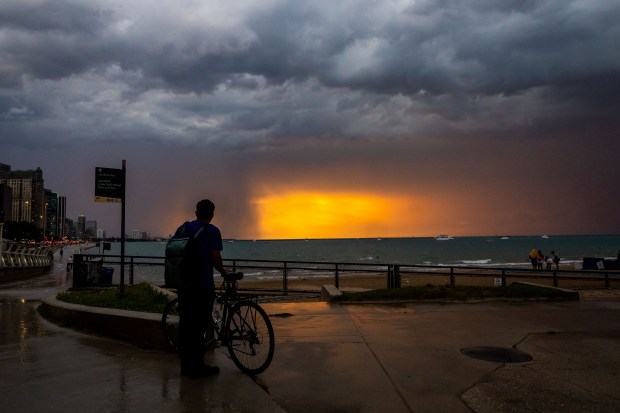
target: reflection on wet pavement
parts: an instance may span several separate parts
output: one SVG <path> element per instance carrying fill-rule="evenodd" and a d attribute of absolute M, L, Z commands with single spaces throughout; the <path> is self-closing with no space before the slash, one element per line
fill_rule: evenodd
<path fill-rule="evenodd" d="M 35 306 L 42 299 L 71 287 L 72 280 L 71 273 L 66 271 L 66 264 L 71 258 L 74 247 L 67 247 L 62 257 L 57 251 L 54 257 L 53 267 L 49 272 L 35 277 L 3 283 L 0 279 L 0 345 L 16 343 L 24 343 L 28 338 L 45 336 L 46 330 L 40 322 Z"/>
<path fill-rule="evenodd" d="M 0 301 L 0 345 L 16 343 L 24 343 L 28 338 L 32 337 L 43 336 L 46 330 L 39 324 L 38 315 L 33 305 L 24 301 L 16 301 L 10 302 L 7 300 Z"/>

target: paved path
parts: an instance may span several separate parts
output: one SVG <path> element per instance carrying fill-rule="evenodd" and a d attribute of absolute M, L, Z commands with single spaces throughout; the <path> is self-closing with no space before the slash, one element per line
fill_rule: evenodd
<path fill-rule="evenodd" d="M 278 343 L 275 362 L 259 379 L 285 410 L 292 412 L 331 411 L 341 412 L 620 412 L 620 299 L 599 300 L 593 299 L 579 302 L 548 303 L 418 304 L 387 306 L 365 305 L 333 306 L 321 303 L 267 305 L 270 315 L 292 313 L 288 318 L 273 317 Z M 533 362 L 508 364 L 473 359 L 462 354 L 460 349 L 479 346 L 515 347 L 533 356 Z"/>

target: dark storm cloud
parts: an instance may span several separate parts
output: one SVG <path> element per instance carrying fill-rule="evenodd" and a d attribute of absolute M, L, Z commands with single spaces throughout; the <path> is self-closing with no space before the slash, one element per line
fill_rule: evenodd
<path fill-rule="evenodd" d="M 52 2 L 34 1 L 24 0 L 24 1 L 0 4 L 0 24 L 4 27 L 25 32 L 58 33 L 64 33 L 74 35 L 78 33 L 93 35 L 99 30 L 105 27 L 104 17 L 108 14 L 99 9 L 69 1 L 59 0 Z"/>
<path fill-rule="evenodd" d="M 105 29 L 109 20 L 109 13 L 85 4 L 83 5 L 63 0 L 50 2 L 24 0 L 19 2 L 4 2 L 0 4 L 0 28 L 2 35 L 0 42 L 0 52 L 4 61 L 0 66 L 0 87 L 18 86 L 23 75 L 46 79 L 60 79 L 107 62 L 101 55 L 106 46 L 100 42 L 101 31 Z"/>
<path fill-rule="evenodd" d="M 37 119 L 59 134 L 69 136 L 65 122 L 55 124 L 54 119 L 75 116 L 78 129 L 106 117 L 118 119 L 113 128 L 114 136 L 143 136 L 197 139 L 208 134 L 211 142 L 246 144 L 282 137 L 303 138 L 320 136 L 371 137 L 453 133 L 483 128 L 490 110 L 500 115 L 494 118 L 508 130 L 537 120 L 543 123 L 558 101 L 577 113 L 598 111 L 604 104 L 599 89 L 610 99 L 616 96 L 618 71 L 620 67 L 619 35 L 620 8 L 612 1 L 582 2 L 556 1 L 503 2 L 486 0 L 466 3 L 445 0 L 408 2 L 267 2 L 263 5 L 242 4 L 232 11 L 217 2 L 183 2 L 154 9 L 137 3 L 28 1 L 0 5 L 0 51 L 5 61 L 0 67 L 0 110 L 6 123 L 27 135 L 29 130 L 15 120 Z M 534 113 L 521 119 L 498 108 L 528 105 Z M 150 120 L 127 115 L 134 112 L 149 113 Z M 51 79 L 61 81 L 56 86 L 44 82 Z M 195 122 L 196 116 L 207 119 L 206 123 Z"/>
<path fill-rule="evenodd" d="M 12 37 L 2 42 L 3 55 L 15 66 L 3 69 L 3 78 L 16 78 L 25 73 L 40 78 L 56 78 L 82 72 L 100 66 L 119 64 L 124 70 L 139 71 L 144 77 L 139 84 L 144 88 L 161 87 L 180 92 L 210 92 L 225 81 L 233 81 L 243 74 L 258 76 L 277 84 L 316 78 L 322 85 L 394 95 L 428 93 L 436 95 L 462 93 L 481 95 L 506 94 L 616 72 L 620 69 L 620 52 L 616 45 L 619 34 L 620 9 L 614 1 L 574 2 L 561 0 L 514 2 L 484 0 L 469 2 L 425 0 L 402 5 L 397 2 L 297 2 L 267 3 L 265 7 L 249 7 L 228 27 L 216 24 L 219 12 L 225 19 L 231 16 L 222 9 L 199 8 L 200 3 L 180 2 L 174 9 L 166 8 L 161 12 L 149 9 L 110 7 L 106 3 L 26 2 L 3 6 L 2 30 Z M 196 8 L 197 18 L 187 17 Z"/>

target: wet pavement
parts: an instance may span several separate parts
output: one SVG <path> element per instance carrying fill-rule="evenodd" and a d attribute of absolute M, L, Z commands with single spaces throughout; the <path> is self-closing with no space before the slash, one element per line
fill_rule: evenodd
<path fill-rule="evenodd" d="M 238 371 L 222 348 L 207 355 L 208 360 L 223 369 L 218 377 L 196 380 L 180 378 L 175 354 L 143 350 L 114 340 L 88 335 L 51 324 L 39 317 L 34 308 L 40 299 L 68 287 L 67 275 L 56 272 L 26 282 L 0 286 L 0 406 L 2 411 L 66 412 L 70 410 L 96 412 L 152 411 L 157 412 L 392 412 L 620 412 L 620 299 L 611 296 L 567 302 L 448 304 L 350 305 L 342 306 L 319 302 L 263 304 L 275 327 L 276 351 L 271 367 L 254 381 Z M 518 350 L 531 356 L 531 361 L 512 363 L 471 358 L 462 350 L 480 347 Z"/>
<path fill-rule="evenodd" d="M 260 378 L 274 398 L 288 412 L 328 411 L 348 412 L 620 412 L 620 300 L 594 300 L 546 303 L 414 304 L 388 306 L 366 305 L 332 306 L 320 303 L 271 305 L 269 314 L 290 313 L 294 315 L 274 322 L 278 345 L 273 365 Z M 532 356 L 533 361 L 521 363 L 492 362 L 467 357 L 460 350 L 478 346 L 515 348 Z"/>

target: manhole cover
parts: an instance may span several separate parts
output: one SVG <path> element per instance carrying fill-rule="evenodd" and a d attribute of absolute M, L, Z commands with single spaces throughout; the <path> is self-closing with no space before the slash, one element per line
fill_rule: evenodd
<path fill-rule="evenodd" d="M 467 356 L 477 359 L 488 361 L 504 363 L 518 363 L 532 361 L 533 359 L 529 354 L 512 348 L 490 347 L 472 347 L 461 349 L 461 353 Z"/>

